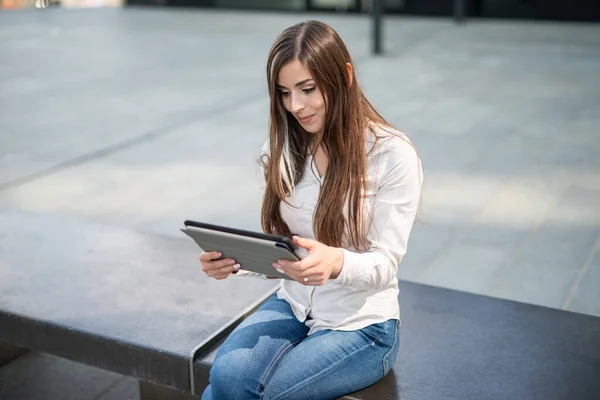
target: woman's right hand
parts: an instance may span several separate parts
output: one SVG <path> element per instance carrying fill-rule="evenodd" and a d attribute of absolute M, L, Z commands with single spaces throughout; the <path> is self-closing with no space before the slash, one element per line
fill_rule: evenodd
<path fill-rule="evenodd" d="M 219 252 L 212 251 L 214 252 L 202 252 L 199 258 L 202 265 L 202 269 L 208 276 L 219 280 L 227 278 L 231 273 L 235 273 L 240 269 L 240 265 L 230 258 L 222 259 L 218 259 L 223 255 Z"/>

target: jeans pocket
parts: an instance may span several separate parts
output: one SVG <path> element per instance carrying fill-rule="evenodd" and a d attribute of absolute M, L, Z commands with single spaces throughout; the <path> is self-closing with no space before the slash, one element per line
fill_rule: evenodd
<path fill-rule="evenodd" d="M 375 323 L 360 329 L 360 332 L 369 340 L 374 343 L 378 343 L 382 340 L 386 333 L 386 325 L 385 327 L 386 321 L 381 323 Z"/>

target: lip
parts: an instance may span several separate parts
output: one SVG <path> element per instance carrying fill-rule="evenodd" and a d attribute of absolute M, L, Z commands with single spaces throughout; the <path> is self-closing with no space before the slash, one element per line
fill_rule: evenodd
<path fill-rule="evenodd" d="M 300 122 L 305 124 L 311 122 L 315 114 L 305 117 L 298 117 L 298 119 Z"/>

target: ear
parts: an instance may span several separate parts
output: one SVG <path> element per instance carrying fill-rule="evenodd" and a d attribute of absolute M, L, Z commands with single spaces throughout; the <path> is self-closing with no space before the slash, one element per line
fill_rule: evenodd
<path fill-rule="evenodd" d="M 352 86 L 353 82 L 353 69 L 351 63 L 347 62 L 346 65 L 348 75 L 349 85 L 350 86 Z"/>

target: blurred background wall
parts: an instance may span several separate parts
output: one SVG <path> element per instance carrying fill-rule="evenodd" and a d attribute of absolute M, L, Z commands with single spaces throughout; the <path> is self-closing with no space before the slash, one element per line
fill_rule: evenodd
<path fill-rule="evenodd" d="M 256 10 L 307 11 L 327 11 L 351 13 L 366 13 L 370 11 L 373 0 L 49 0 L 53 6 L 71 7 L 111 7 L 127 5 L 146 5 L 184 7 L 200 7 Z M 600 21 L 600 0 L 463 0 L 467 17 L 488 18 L 575 21 Z M 401 14 L 419 16 L 449 16 L 453 14 L 455 0 L 382 0 L 386 14 Z M 13 9 L 35 7 L 35 0 L 0 0 L 0 9 Z"/>
<path fill-rule="evenodd" d="M 600 0 L 464 0 L 466 16 L 473 17 L 519 19 L 532 19 L 586 21 L 600 21 Z M 244 9 L 279 10 L 312 11 L 332 11 L 354 13 L 361 13 L 368 12 L 371 8 L 372 0 L 129 0 L 128 4 L 161 4 L 173 6 L 206 7 Z M 429 16 L 450 16 L 453 12 L 455 0 L 383 0 L 385 12 L 389 14 L 399 14 Z"/>

